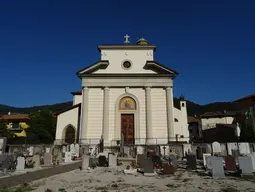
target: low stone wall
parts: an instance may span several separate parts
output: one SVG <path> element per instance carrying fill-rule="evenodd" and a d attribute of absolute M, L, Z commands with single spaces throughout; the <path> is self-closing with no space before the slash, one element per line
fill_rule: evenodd
<path fill-rule="evenodd" d="M 80 165 L 81 167 L 81 161 L 77 162 L 64 165 L 56 166 L 49 168 L 42 169 L 37 171 L 29 172 L 22 174 L 12 176 L 8 177 L 0 178 L 0 189 L 7 188 L 19 185 L 23 183 L 28 183 L 42 178 L 49 177 L 54 175 L 63 173 L 71 171 L 79 168 Z"/>

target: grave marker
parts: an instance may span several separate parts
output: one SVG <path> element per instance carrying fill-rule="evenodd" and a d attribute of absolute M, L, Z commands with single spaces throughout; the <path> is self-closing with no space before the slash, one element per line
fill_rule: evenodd
<path fill-rule="evenodd" d="M 216 141 L 212 143 L 213 153 L 221 153 L 221 146 L 219 142 Z"/>
<path fill-rule="evenodd" d="M 72 161 L 72 157 L 71 152 L 65 152 L 65 161 L 64 159 L 65 163 L 73 162 Z"/>
<path fill-rule="evenodd" d="M 109 153 L 108 156 L 108 166 L 111 167 L 116 167 L 117 165 L 117 156 L 115 154 L 111 153 Z"/>
<path fill-rule="evenodd" d="M 197 169 L 196 156 L 195 154 L 189 153 L 191 154 L 187 154 L 187 169 L 196 170 Z"/>
<path fill-rule="evenodd" d="M 20 156 L 17 158 L 17 163 L 16 170 L 19 171 L 23 171 L 25 168 L 25 158 Z"/>
<path fill-rule="evenodd" d="M 82 170 L 87 170 L 89 167 L 90 160 L 90 156 L 86 154 L 85 153 L 82 157 Z"/>
<path fill-rule="evenodd" d="M 47 166 L 51 166 L 52 164 L 52 157 L 51 153 L 46 152 L 45 154 L 44 152 L 44 165 Z"/>
<path fill-rule="evenodd" d="M 145 158 L 144 161 L 143 165 L 144 165 L 143 171 L 145 174 L 150 173 L 148 174 L 153 173 L 154 173 L 154 169 L 152 160 L 149 158 Z"/>
<path fill-rule="evenodd" d="M 230 172 L 234 171 L 233 172 L 237 171 L 236 161 L 234 157 L 230 155 L 229 154 L 226 158 L 225 156 L 225 167 L 226 171 L 232 171 Z"/>
<path fill-rule="evenodd" d="M 225 177 L 225 175 L 223 167 L 223 159 L 222 157 L 218 157 L 213 156 L 209 157 L 211 162 L 212 168 L 212 176 L 215 177 Z"/>
<path fill-rule="evenodd" d="M 79 144 L 75 144 L 75 153 L 76 155 L 74 156 L 79 157 L 80 155 L 80 148 Z"/>
<path fill-rule="evenodd" d="M 245 156 L 240 156 L 238 157 L 239 167 L 242 171 L 242 175 L 248 175 L 246 176 L 253 175 L 252 170 L 253 172 L 253 169 L 252 161 L 251 157 Z"/>
<path fill-rule="evenodd" d="M 209 153 L 204 153 L 203 156 L 203 161 L 204 167 L 208 166 L 206 164 L 206 159 L 212 155 Z"/>

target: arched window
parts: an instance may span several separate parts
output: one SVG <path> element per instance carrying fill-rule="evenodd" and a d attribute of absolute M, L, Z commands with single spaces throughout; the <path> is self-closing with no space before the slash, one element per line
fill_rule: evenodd
<path fill-rule="evenodd" d="M 71 126 L 70 125 L 66 128 L 65 135 L 65 143 L 70 144 L 74 143 L 75 141 L 75 129 Z"/>
<path fill-rule="evenodd" d="M 136 110 L 136 103 L 134 99 L 130 97 L 123 97 L 120 101 L 119 106 L 119 110 Z"/>

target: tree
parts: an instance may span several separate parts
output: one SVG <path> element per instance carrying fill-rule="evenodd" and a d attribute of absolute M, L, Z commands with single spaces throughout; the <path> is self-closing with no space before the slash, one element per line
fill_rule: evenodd
<path fill-rule="evenodd" d="M 31 114 L 29 116 L 30 121 L 29 122 L 30 127 L 28 130 L 28 136 L 37 136 L 40 140 L 40 142 L 53 142 L 55 137 L 56 125 L 56 121 L 55 117 L 52 116 L 52 112 L 47 108 L 46 108 Z"/>
<path fill-rule="evenodd" d="M 7 137 L 5 138 L 10 139 L 14 137 L 15 137 L 14 133 L 12 132 L 8 129 L 7 128 L 7 122 L 4 120 L 0 120 L 0 137 Z"/>

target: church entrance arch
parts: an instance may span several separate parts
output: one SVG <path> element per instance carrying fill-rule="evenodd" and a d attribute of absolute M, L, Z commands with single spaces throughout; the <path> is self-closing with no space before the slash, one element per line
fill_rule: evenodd
<path fill-rule="evenodd" d="M 64 133 L 64 142 L 68 144 L 71 144 L 75 142 L 75 128 L 71 125 L 69 125 L 65 128 Z"/>
<path fill-rule="evenodd" d="M 124 97 L 120 99 L 119 104 L 119 110 L 118 108 L 121 117 L 120 118 L 121 139 L 124 141 L 124 145 L 131 145 L 135 144 L 135 116 L 137 108 L 137 106 L 136 102 L 132 97 L 128 96 L 124 96 Z"/>

